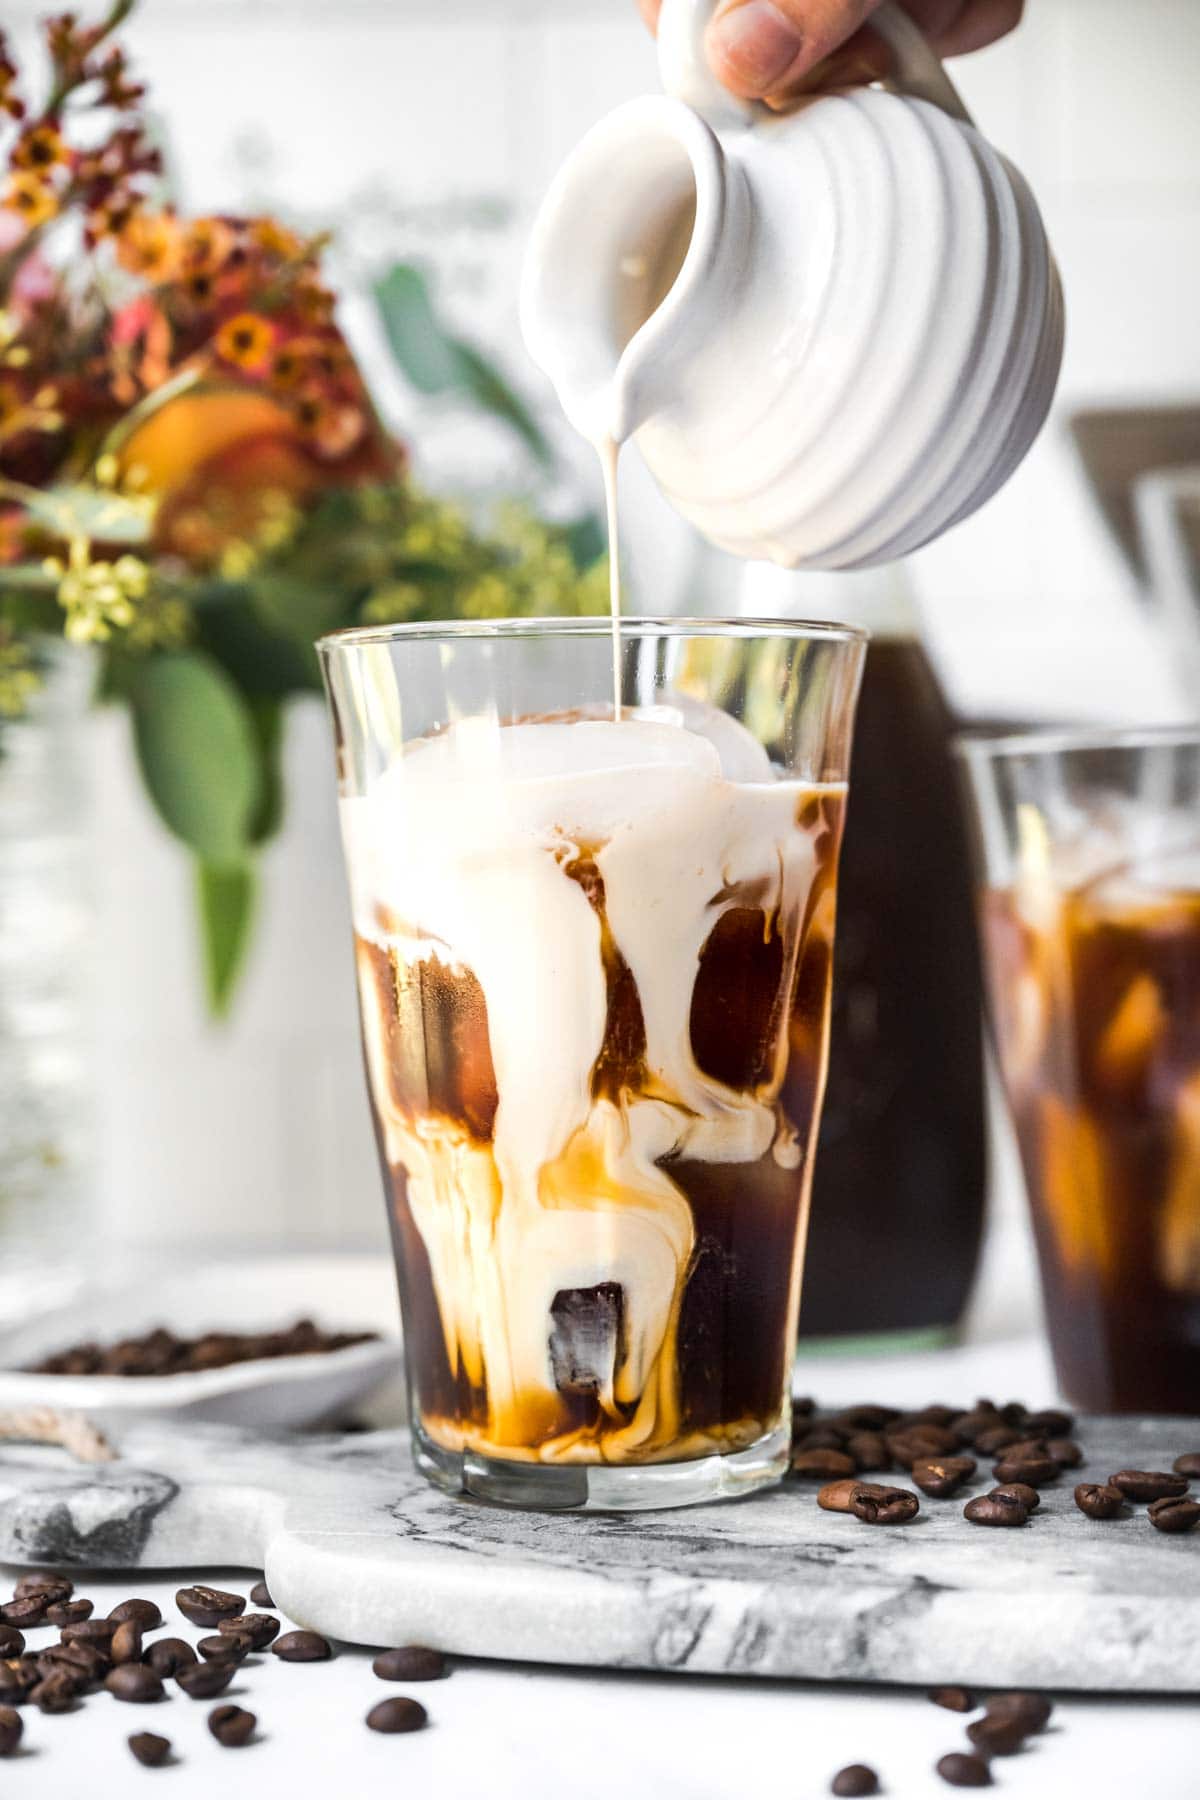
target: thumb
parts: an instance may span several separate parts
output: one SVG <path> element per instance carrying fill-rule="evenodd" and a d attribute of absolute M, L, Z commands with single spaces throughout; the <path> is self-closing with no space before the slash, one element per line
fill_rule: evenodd
<path fill-rule="evenodd" d="M 872 11 L 879 0 L 722 0 L 706 34 L 706 47 L 712 69 L 731 91 L 743 98 L 762 98 L 784 94 L 849 37 Z"/>

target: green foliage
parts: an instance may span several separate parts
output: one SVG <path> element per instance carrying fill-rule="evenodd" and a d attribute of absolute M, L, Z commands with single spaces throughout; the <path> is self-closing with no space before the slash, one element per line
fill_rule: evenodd
<path fill-rule="evenodd" d="M 257 894 L 257 873 L 251 861 L 222 864 L 201 857 L 196 864 L 196 890 L 206 993 L 211 1015 L 218 1020 L 228 1013 L 248 947 Z"/>
<path fill-rule="evenodd" d="M 151 798 L 166 827 L 201 858 L 221 865 L 241 860 L 250 842 L 251 825 L 260 804 L 263 787 L 259 748 L 246 704 L 229 675 L 209 658 L 192 652 L 174 652 L 148 657 L 135 667 L 129 689 L 138 761 Z"/>

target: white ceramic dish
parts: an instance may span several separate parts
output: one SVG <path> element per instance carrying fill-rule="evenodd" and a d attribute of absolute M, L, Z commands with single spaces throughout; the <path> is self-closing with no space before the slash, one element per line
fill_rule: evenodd
<path fill-rule="evenodd" d="M 148 1277 L 118 1289 L 98 1290 L 0 1333 L 0 1408 L 54 1407 L 83 1412 L 97 1422 L 179 1417 L 288 1430 L 340 1418 L 398 1375 L 402 1360 L 390 1270 L 381 1258 L 330 1256 L 268 1258 L 205 1265 L 182 1274 Z M 283 1328 L 306 1316 L 328 1330 L 383 1332 L 380 1339 L 326 1354 L 265 1359 L 199 1373 L 145 1378 L 41 1375 L 23 1371 L 29 1363 L 80 1341 L 110 1342 L 164 1325 L 185 1336 L 212 1330 L 257 1331 Z"/>

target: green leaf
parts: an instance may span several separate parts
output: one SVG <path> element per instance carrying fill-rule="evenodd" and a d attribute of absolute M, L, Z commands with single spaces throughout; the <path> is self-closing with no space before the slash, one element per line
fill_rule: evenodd
<path fill-rule="evenodd" d="M 553 450 L 530 411 L 494 365 L 478 349 L 448 332 L 437 316 L 423 271 L 410 264 L 396 264 L 374 286 L 374 297 L 389 346 L 405 376 L 418 391 L 426 395 L 459 394 L 514 429 L 544 468 L 554 462 Z"/>
<path fill-rule="evenodd" d="M 227 1016 L 250 940 L 257 893 L 257 874 L 251 861 L 220 863 L 201 858 L 196 862 L 197 897 L 207 1000 L 214 1019 Z"/>
<path fill-rule="evenodd" d="M 118 545 L 144 544 L 150 536 L 154 509 L 145 499 L 131 499 L 113 491 L 84 484 L 61 484 L 42 491 L 32 491 L 22 508 L 29 517 L 64 540 L 79 536 L 89 540 Z"/>
<path fill-rule="evenodd" d="M 572 521 L 566 528 L 567 545 L 576 568 L 582 570 L 588 569 L 604 555 L 608 548 L 607 531 L 604 523 L 598 514 L 589 512 Z"/>
<path fill-rule="evenodd" d="M 261 785 L 260 802 L 251 826 L 251 840 L 256 847 L 278 832 L 283 817 L 284 799 L 282 752 L 284 709 L 279 701 L 261 697 L 250 703 L 250 716 L 259 750 Z"/>
<path fill-rule="evenodd" d="M 320 671 L 312 645 L 273 629 L 258 610 L 252 590 L 240 588 L 213 588 L 195 608 L 194 619 L 199 644 L 225 671 L 246 699 L 283 698 L 294 692 L 321 692 Z"/>
<path fill-rule="evenodd" d="M 132 673 L 129 688 L 137 754 L 150 797 L 167 827 L 205 860 L 220 864 L 238 863 L 247 848 L 263 789 L 259 747 L 244 700 L 226 673 L 210 658 L 189 651 L 149 657 Z"/>

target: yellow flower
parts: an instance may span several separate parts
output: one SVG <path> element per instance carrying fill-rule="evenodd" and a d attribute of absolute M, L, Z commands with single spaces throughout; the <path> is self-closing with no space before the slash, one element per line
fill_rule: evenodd
<path fill-rule="evenodd" d="M 206 271 L 210 273 L 221 267 L 234 247 L 235 237 L 231 228 L 218 218 L 202 218 L 191 222 L 184 233 L 183 254 L 185 264 L 191 272 Z"/>
<path fill-rule="evenodd" d="M 47 123 L 31 126 L 18 140 L 11 153 L 11 163 L 14 168 L 42 174 L 67 163 L 67 149 L 61 134 L 55 126 Z"/>
<path fill-rule="evenodd" d="M 32 667 L 28 647 L 24 644 L 0 634 L 0 717 L 17 718 L 24 714 L 31 698 L 41 685 L 37 671 Z"/>
<path fill-rule="evenodd" d="M 39 175 L 28 172 L 17 172 L 10 177 L 3 199 L 3 207 L 16 213 L 30 230 L 53 218 L 59 210 L 58 195 Z"/>
<path fill-rule="evenodd" d="M 72 642 L 102 642 L 111 637 L 114 628 L 126 631 L 137 623 L 138 603 L 146 597 L 151 574 L 145 562 L 127 553 L 112 561 L 91 559 L 91 545 L 85 537 L 77 536 L 71 540 L 67 562 L 51 557 L 44 563 L 45 572 L 58 581 L 57 598 L 66 615 L 63 634 Z"/>
<path fill-rule="evenodd" d="M 172 280 L 179 270 L 182 247 L 182 234 L 177 221 L 171 213 L 152 214 L 135 213 L 120 232 L 117 249 L 117 258 L 122 267 L 156 285 Z"/>
<path fill-rule="evenodd" d="M 299 238 L 272 218 L 264 217 L 253 221 L 250 226 L 249 235 L 254 245 L 266 255 L 285 262 L 295 260 L 302 252 L 303 246 Z"/>
<path fill-rule="evenodd" d="M 265 366 L 274 344 L 274 333 L 271 324 L 259 315 L 245 312 L 228 319 L 216 334 L 215 347 L 220 358 L 248 372 L 257 372 Z"/>

